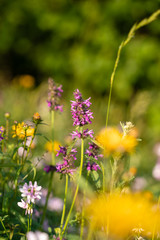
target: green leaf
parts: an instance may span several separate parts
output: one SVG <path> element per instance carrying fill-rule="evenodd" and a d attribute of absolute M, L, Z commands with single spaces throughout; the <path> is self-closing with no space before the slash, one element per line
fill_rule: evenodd
<path fill-rule="evenodd" d="M 67 239 L 70 240 L 80 240 L 81 239 L 80 236 L 76 235 L 73 235 L 69 234 L 68 236 L 67 234 Z"/>
<path fill-rule="evenodd" d="M 99 175 L 97 171 L 92 171 L 91 174 L 91 176 L 97 188 L 100 189 L 101 187 L 101 181 Z"/>

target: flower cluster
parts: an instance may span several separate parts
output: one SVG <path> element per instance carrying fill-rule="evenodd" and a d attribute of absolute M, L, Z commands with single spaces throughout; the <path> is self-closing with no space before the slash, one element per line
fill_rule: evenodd
<path fill-rule="evenodd" d="M 86 206 L 86 215 L 89 217 L 91 226 L 90 226 L 94 231 L 99 230 L 103 231 L 105 235 L 109 235 L 109 238 L 127 239 L 131 235 L 132 235 L 135 228 L 140 228 L 144 229 L 143 236 L 147 236 L 149 234 L 157 234 L 160 230 L 160 214 L 159 207 L 155 205 L 155 202 L 153 202 L 144 195 L 142 194 L 112 194 L 108 195 L 101 195 L 97 198 L 92 200 L 90 204 Z"/>
<path fill-rule="evenodd" d="M 25 214 L 32 214 L 33 212 L 33 204 L 35 204 L 35 201 L 41 199 L 41 197 L 42 193 L 40 191 L 42 187 L 37 185 L 37 183 L 35 180 L 34 185 L 33 185 L 31 181 L 29 182 L 29 186 L 26 182 L 22 188 L 20 188 L 20 192 L 22 193 L 21 195 L 23 199 L 21 199 L 21 202 L 18 202 L 18 206 L 24 209 L 26 209 Z"/>
<path fill-rule="evenodd" d="M 125 152 L 129 153 L 133 152 L 134 149 L 137 144 L 137 140 L 134 136 L 127 134 L 129 135 L 125 135 L 115 128 L 104 128 L 106 129 L 102 129 L 102 131 L 97 135 L 96 140 L 102 147 L 104 149 L 104 153 L 107 155 L 112 154 L 120 154 Z"/>
<path fill-rule="evenodd" d="M 0 140 L 1 142 L 4 138 L 3 136 L 4 134 L 4 127 L 2 125 L 0 128 Z"/>
<path fill-rule="evenodd" d="M 93 138 L 93 134 L 94 134 L 93 130 L 91 130 L 85 129 L 85 131 L 84 129 L 82 133 L 77 131 L 77 130 L 72 132 L 72 134 L 71 132 L 72 139 L 79 138 L 79 139 L 82 138 L 84 139 L 89 137 L 92 138 Z"/>
<path fill-rule="evenodd" d="M 93 114 L 89 108 L 91 104 L 90 99 L 90 98 L 83 100 L 82 95 L 79 91 L 78 88 L 74 93 L 75 101 L 71 101 L 71 109 L 73 121 L 73 125 L 79 126 L 81 127 L 87 124 L 92 124 L 91 119 L 93 119 L 92 113 Z"/>
<path fill-rule="evenodd" d="M 60 147 L 60 149 L 57 154 L 56 156 L 60 156 L 58 155 L 61 154 L 63 155 L 63 162 L 61 165 L 60 163 L 56 165 L 57 172 L 64 174 L 69 174 L 69 175 L 71 174 L 72 175 L 75 170 L 75 168 L 74 161 L 76 160 L 76 156 L 77 150 L 74 148 L 72 148 L 68 153 L 67 149 L 68 151 L 67 147 Z"/>
<path fill-rule="evenodd" d="M 12 126 L 12 130 L 13 136 L 12 136 L 13 138 L 17 137 L 22 140 L 26 137 L 33 136 L 34 134 L 34 128 L 33 128 L 29 126 L 23 122 L 21 123 L 16 123 L 16 124 Z"/>
<path fill-rule="evenodd" d="M 60 110 L 62 113 L 63 109 L 63 106 L 59 104 L 59 101 L 61 97 L 61 93 L 63 92 L 62 87 L 62 85 L 61 85 L 57 87 L 57 86 L 53 80 L 54 79 L 49 78 L 48 81 L 48 101 L 47 99 L 48 106 L 50 110 L 51 111 L 55 111 Z"/>
<path fill-rule="evenodd" d="M 97 160 L 96 161 L 103 157 L 103 155 L 99 153 L 100 149 L 95 143 L 90 143 L 89 141 L 89 147 L 86 151 L 85 153 L 86 155 L 87 160 L 88 160 L 86 164 L 86 169 L 89 171 L 93 170 L 97 171 L 99 169 L 100 171 L 100 166 L 95 162 L 93 161 Z"/>

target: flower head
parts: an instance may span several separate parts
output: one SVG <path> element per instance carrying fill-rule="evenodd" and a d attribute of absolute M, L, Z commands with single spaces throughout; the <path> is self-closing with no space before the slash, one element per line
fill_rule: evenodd
<path fill-rule="evenodd" d="M 73 121 L 73 125 L 80 126 L 80 127 L 85 125 L 88 124 L 92 124 L 91 119 L 93 119 L 93 114 L 89 108 L 91 104 L 90 99 L 89 97 L 87 100 L 83 100 L 82 95 L 79 91 L 78 88 L 74 93 L 75 101 L 71 101 L 71 110 Z"/>
<path fill-rule="evenodd" d="M 20 188 L 20 192 L 22 193 L 21 195 L 22 197 L 27 199 L 27 203 L 31 204 L 29 203 L 32 203 L 30 202 L 35 203 L 35 200 L 39 199 L 38 200 L 41 198 L 41 194 L 42 194 L 40 190 L 41 190 L 42 187 L 37 185 L 37 184 L 36 180 L 33 185 L 31 181 L 29 183 L 29 186 L 26 182 L 22 188 Z"/>
<path fill-rule="evenodd" d="M 58 141 L 54 141 L 54 143 L 53 144 L 51 143 L 53 142 L 49 141 L 45 144 L 45 148 L 48 152 L 52 152 L 52 145 L 53 145 L 53 149 L 54 153 L 58 153 L 57 152 L 60 148 L 61 143 Z"/>
<path fill-rule="evenodd" d="M 26 209 L 25 214 L 32 214 L 33 213 L 33 209 L 31 204 L 29 204 L 26 200 L 25 202 L 22 198 L 21 200 L 22 201 L 17 203 L 19 207 L 24 208 L 22 209 Z"/>
<path fill-rule="evenodd" d="M 110 238 L 122 239 L 120 238 L 126 239 L 128 236 L 133 234 L 133 229 L 137 228 L 141 228 L 144 230 L 142 235 L 146 236 L 150 231 L 151 235 L 155 230 L 155 234 L 160 231 L 160 211 L 158 207 L 150 200 L 141 194 L 120 194 L 122 195 L 114 194 L 109 195 L 102 195 L 97 198 L 92 200 L 90 204 L 86 206 L 86 214 L 90 223 L 91 228 L 95 230 L 100 230 L 104 232 L 104 234 L 109 234 Z"/>
<path fill-rule="evenodd" d="M 47 233 L 42 232 L 38 231 L 34 232 L 31 231 L 27 233 L 27 240 L 49 240 L 49 237 Z"/>
<path fill-rule="evenodd" d="M 135 137 L 131 135 L 123 135 L 118 129 L 114 128 L 104 128 L 106 129 L 102 129 L 102 131 L 97 135 L 96 140 L 99 145 L 101 145 L 104 150 L 104 154 L 108 155 L 111 154 L 120 154 L 125 152 L 129 153 L 133 152 L 134 149 L 137 144 L 137 141 Z"/>
<path fill-rule="evenodd" d="M 42 120 L 40 115 L 37 111 L 35 114 L 34 112 L 32 119 L 33 117 L 33 122 L 37 124 L 39 124 Z"/>
<path fill-rule="evenodd" d="M 63 93 L 62 86 L 63 85 L 57 86 L 53 80 L 54 79 L 49 78 L 48 81 L 48 101 L 47 99 L 48 106 L 50 110 L 51 111 L 55 111 L 60 110 L 62 113 L 63 109 L 63 106 L 59 104 L 59 103 L 61 96 L 62 91 Z"/>
<path fill-rule="evenodd" d="M 56 156 L 59 156 L 61 153 L 63 157 L 63 162 L 62 164 L 60 163 L 56 165 L 57 172 L 64 174 L 68 174 L 70 175 L 71 173 L 71 176 L 76 169 L 75 168 L 74 162 L 76 159 L 77 150 L 74 148 L 72 148 L 68 153 L 68 151 L 67 147 L 60 147 L 60 150 L 58 152 Z"/>
<path fill-rule="evenodd" d="M 12 126 L 12 130 L 13 136 L 11 137 L 15 138 L 13 137 L 17 137 L 22 140 L 26 137 L 33 136 L 34 134 L 34 128 L 33 128 L 29 126 L 23 122 L 22 123 L 18 123 Z"/>

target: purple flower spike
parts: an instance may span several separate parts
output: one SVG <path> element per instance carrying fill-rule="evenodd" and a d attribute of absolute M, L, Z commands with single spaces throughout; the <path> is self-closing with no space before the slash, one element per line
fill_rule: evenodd
<path fill-rule="evenodd" d="M 86 167 L 87 171 L 94 171 L 92 170 L 96 171 L 101 169 L 99 165 L 98 164 L 93 162 L 94 163 L 87 162 Z"/>
<path fill-rule="evenodd" d="M 93 130 L 89 130 L 87 129 L 82 131 L 84 132 L 82 133 L 77 131 L 77 130 L 72 132 L 71 134 L 72 138 L 72 139 L 79 138 L 79 139 L 82 138 L 84 139 L 88 137 L 93 138 L 93 134 L 94 134 Z"/>
<path fill-rule="evenodd" d="M 71 101 L 71 109 L 73 121 L 73 125 L 80 126 L 80 127 L 83 126 L 87 124 L 92 124 L 91 119 L 93 119 L 93 114 L 89 108 L 91 104 L 89 100 L 91 99 L 89 97 L 87 100 L 83 100 L 82 95 L 79 91 L 78 89 L 74 92 L 74 96 L 76 101 Z"/>
<path fill-rule="evenodd" d="M 99 153 L 100 148 L 94 143 L 89 143 L 89 147 L 86 151 L 85 153 L 87 158 L 88 159 L 93 158 L 95 160 L 99 160 L 97 159 L 104 157 L 102 156 L 104 155 L 100 154 Z"/>
<path fill-rule="evenodd" d="M 76 156 L 77 150 L 74 148 L 73 147 L 69 153 L 67 153 L 67 147 L 60 147 L 60 150 L 58 152 L 56 156 L 59 156 L 59 154 L 62 154 L 63 158 L 63 163 L 58 163 L 56 166 L 57 172 L 64 174 L 66 174 L 73 175 L 73 174 L 76 169 L 74 165 L 74 161 L 76 160 Z"/>
<path fill-rule="evenodd" d="M 63 93 L 62 86 L 63 85 L 61 85 L 57 87 L 57 86 L 53 80 L 54 79 L 49 78 L 48 81 L 48 101 L 47 99 L 48 106 L 51 112 L 52 111 L 56 111 L 60 110 L 62 113 L 63 109 L 63 106 L 59 104 L 59 103 L 61 96 L 62 91 Z"/>

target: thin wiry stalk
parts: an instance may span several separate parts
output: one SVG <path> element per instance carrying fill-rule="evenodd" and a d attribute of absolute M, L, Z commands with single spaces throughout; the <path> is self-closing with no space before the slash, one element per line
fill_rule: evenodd
<path fill-rule="evenodd" d="M 111 99 L 112 93 L 113 83 L 115 76 L 116 71 L 118 66 L 118 64 L 120 57 L 122 49 L 127 45 L 134 36 L 137 30 L 146 25 L 147 25 L 156 19 L 160 13 L 160 9 L 155 12 L 148 18 L 143 19 L 143 20 L 138 23 L 134 24 L 132 28 L 130 30 L 126 39 L 123 41 L 121 43 L 118 50 L 116 59 L 113 70 L 112 75 L 111 73 L 110 86 L 109 95 L 108 104 L 106 118 L 106 128 L 108 125 L 109 114 Z"/>

